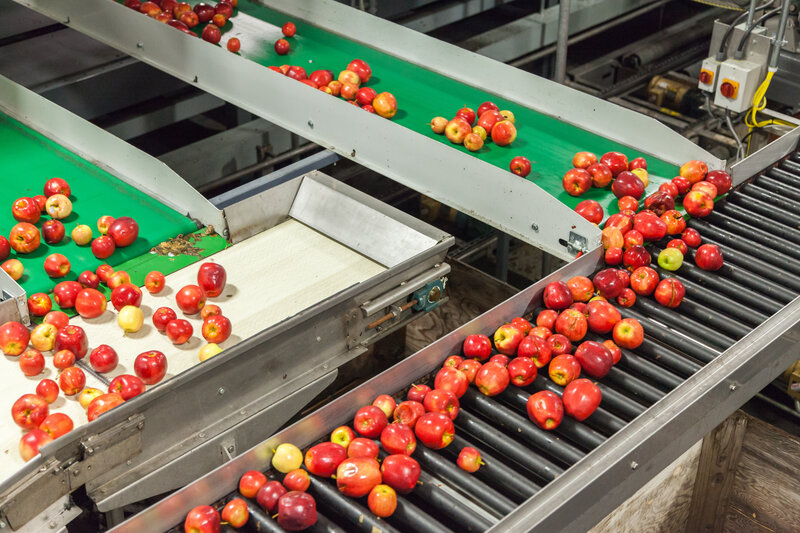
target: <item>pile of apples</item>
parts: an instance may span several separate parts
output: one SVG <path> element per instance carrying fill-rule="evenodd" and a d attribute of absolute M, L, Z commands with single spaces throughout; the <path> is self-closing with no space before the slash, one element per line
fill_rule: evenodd
<path fill-rule="evenodd" d="M 495 103 L 488 101 L 483 103 L 477 108 L 477 112 L 471 108 L 465 107 L 458 110 L 453 119 L 449 120 L 441 116 L 434 117 L 430 123 L 432 131 L 437 134 L 444 134 L 451 143 L 462 145 L 473 153 L 479 151 L 484 147 L 484 143 L 490 139 L 498 146 L 508 146 L 516 139 L 517 133 L 513 111 L 501 110 Z M 510 167 L 511 171 L 521 176 L 527 176 L 531 169 L 530 160 L 521 156 L 513 159 Z"/>
<path fill-rule="evenodd" d="M 157 0 L 151 1 L 131 0 L 125 0 L 123 5 L 192 36 L 197 37 L 198 35 L 191 30 L 200 24 L 206 24 L 201 33 L 202 39 L 213 44 L 218 44 L 221 40 L 222 34 L 221 30 L 234 15 L 234 10 L 238 5 L 238 0 L 222 0 L 213 6 L 202 2 L 195 5 L 193 9 L 189 3 L 173 0 Z M 227 43 L 228 50 L 234 53 L 239 51 L 241 44 L 238 38 L 230 38 Z"/>
<path fill-rule="evenodd" d="M 0 267 L 15 281 L 21 279 L 25 271 L 24 265 L 19 258 L 38 250 L 43 241 L 48 245 L 54 245 L 62 242 L 66 234 L 66 230 L 61 220 L 72 214 L 71 189 L 68 183 L 62 178 L 50 178 L 44 185 L 43 195 L 19 198 L 12 203 L 12 215 L 18 223 L 11 229 L 8 239 L 0 235 L 0 261 L 4 261 Z M 71 233 L 71 238 L 76 245 L 85 246 L 90 244 L 94 256 L 102 260 L 112 255 L 117 248 L 129 246 L 138 238 L 139 228 L 135 220 L 130 217 L 120 217 L 116 219 L 110 216 L 102 216 L 96 223 L 101 235 L 93 239 L 92 229 L 84 224 L 75 225 Z M 45 259 L 44 270 L 53 279 L 65 277 L 71 270 L 71 263 L 67 257 L 59 253 L 52 253 Z M 51 219 L 44 221 L 41 226 L 41 232 L 35 225 L 41 221 L 43 214 L 49 215 Z M 12 250 L 16 253 L 16 258 L 8 259 Z M 89 270 L 80 276 L 93 274 Z"/>
<path fill-rule="evenodd" d="M 296 80 L 304 84 L 333 96 L 340 97 L 349 103 L 369 112 L 388 119 L 393 118 L 397 111 L 397 101 L 394 95 L 389 92 L 378 93 L 375 89 L 365 86 L 372 77 L 371 67 L 364 61 L 360 59 L 353 59 L 347 66 L 345 70 L 340 71 L 336 79 L 332 70 L 316 70 L 309 75 L 303 67 L 286 65 L 279 66 L 270 66 L 269 69 Z"/>

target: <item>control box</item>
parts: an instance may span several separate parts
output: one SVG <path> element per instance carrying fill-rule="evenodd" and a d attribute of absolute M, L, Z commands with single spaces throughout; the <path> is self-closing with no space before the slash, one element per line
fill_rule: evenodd
<path fill-rule="evenodd" d="M 718 69 L 714 105 L 739 113 L 751 109 L 754 95 L 758 87 L 763 80 L 763 73 L 764 65 L 744 60 L 729 59 L 721 63 Z"/>
<path fill-rule="evenodd" d="M 707 57 L 702 63 L 700 73 L 698 77 L 698 88 L 703 91 L 714 94 L 717 85 L 719 66 L 722 63 L 713 57 Z"/>

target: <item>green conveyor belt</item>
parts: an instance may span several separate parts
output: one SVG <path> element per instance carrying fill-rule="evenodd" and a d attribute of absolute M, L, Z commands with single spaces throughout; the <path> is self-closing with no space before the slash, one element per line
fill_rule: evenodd
<path fill-rule="evenodd" d="M 0 200 L 0 232 L 7 237 L 15 222 L 11 212 L 11 205 L 18 197 L 42 194 L 44 182 L 51 177 L 62 177 L 69 183 L 72 191 L 73 213 L 63 221 L 67 235 L 63 242 L 53 245 L 43 244 L 32 254 L 12 254 L 24 263 L 25 273 L 19 281 L 28 294 L 50 291 L 57 281 L 50 278 L 43 269 L 45 258 L 52 253 L 61 253 L 71 261 L 72 271 L 65 279 L 75 280 L 83 270 L 94 269 L 103 262 L 116 266 L 123 264 L 134 266 L 142 262 L 140 256 L 150 257 L 151 248 L 169 238 L 196 230 L 195 224 L 189 219 L 31 129 L 4 114 L 0 114 Z M 77 246 L 68 236 L 77 224 L 85 224 L 91 227 L 95 236 L 99 236 L 96 224 L 98 218 L 103 215 L 132 216 L 140 226 L 139 238 L 132 246 L 118 249 L 104 262 L 93 256 L 89 246 Z M 166 258 L 160 264 L 165 272 L 170 272 L 185 265 L 169 268 L 171 264 Z M 146 271 L 133 279 L 141 284 Z M 44 214 L 37 227 L 50 218 Z"/>
<path fill-rule="evenodd" d="M 223 29 L 222 47 L 230 37 L 238 37 L 242 45 L 240 55 L 264 66 L 288 64 L 303 66 L 309 74 L 316 69 L 331 69 L 335 76 L 353 59 L 359 58 L 369 62 L 374 75 L 367 85 L 377 90 L 393 92 L 398 101 L 398 112 L 393 121 L 426 136 L 506 170 L 513 156 L 524 155 L 534 162 L 532 172 L 527 178 L 573 209 L 583 199 L 595 199 L 602 204 L 607 214 L 617 212 L 616 199 L 609 189 L 593 189 L 579 198 L 572 197 L 563 190 L 561 179 L 571 165 L 572 156 L 579 151 L 592 151 L 599 156 L 608 151 L 622 151 L 631 159 L 645 154 L 494 95 L 490 91 L 473 87 L 334 34 L 276 11 L 246 0 L 241 0 L 236 14 Z M 509 109 L 515 114 L 518 137 L 512 145 L 503 148 L 488 142 L 480 152 L 470 153 L 462 146 L 453 145 L 442 135 L 433 134 L 428 124 L 435 115 L 450 118 L 464 105 L 475 109 L 486 100 L 494 101 L 501 109 Z M 274 41 L 265 39 L 257 23 L 248 16 L 279 27 L 290 20 L 297 25 L 297 34 L 289 40 L 292 48 L 288 55 L 280 56 L 274 51 Z M 654 178 L 647 190 L 648 194 L 656 190 L 659 184 L 677 175 L 678 167 L 652 157 L 647 157 L 649 172 L 665 179 Z M 485 83 L 487 87 L 503 81 L 485 79 L 476 71 L 475 84 Z M 232 80 L 231 83 L 247 83 L 247 80 Z M 350 105 L 337 98 L 339 105 Z M 203 24 L 194 29 L 199 33 Z"/>

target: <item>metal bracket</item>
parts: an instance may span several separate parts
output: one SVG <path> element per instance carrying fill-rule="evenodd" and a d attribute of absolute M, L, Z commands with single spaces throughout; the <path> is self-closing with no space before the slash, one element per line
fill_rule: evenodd
<path fill-rule="evenodd" d="M 588 251 L 588 239 L 582 235 L 576 233 L 571 231 L 569 234 L 568 240 L 565 244 L 567 250 L 571 253 L 584 253 Z"/>
<path fill-rule="evenodd" d="M 34 474 L 21 481 L 16 487 L 0 500 L 0 521 L 6 522 L 14 530 L 18 529 L 45 510 L 51 503 L 85 484 L 86 480 L 105 472 L 134 456 L 140 452 L 142 447 L 141 432 L 144 427 L 144 416 L 135 414 L 127 420 L 99 434 L 91 435 L 80 441 L 79 450 L 75 455 L 62 460 L 53 457 L 48 461 Z"/>
<path fill-rule="evenodd" d="M 447 281 L 447 277 L 443 277 L 429 283 L 424 287 L 414 292 L 411 297 L 411 300 L 417 300 L 417 303 L 411 308 L 415 311 L 421 311 L 428 312 L 434 309 L 441 303 L 444 293 Z"/>

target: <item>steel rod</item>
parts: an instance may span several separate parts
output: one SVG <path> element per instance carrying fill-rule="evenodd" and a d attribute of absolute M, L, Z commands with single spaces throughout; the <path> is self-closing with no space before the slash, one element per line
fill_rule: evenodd
<path fill-rule="evenodd" d="M 585 420 L 588 425 L 599 430 L 606 435 L 610 435 L 618 431 L 624 427 L 626 423 L 624 420 L 605 409 L 609 402 L 607 396 L 604 394 L 600 405 L 590 417 Z M 537 390 L 549 390 L 557 394 L 561 397 L 563 394 L 563 388 L 540 375 L 534 380 L 533 387 Z M 634 403 L 627 399 L 627 403 Z"/>
<path fill-rule="evenodd" d="M 713 345 L 724 351 L 737 341 L 735 339 L 701 323 L 691 320 L 674 311 L 646 298 L 637 298 L 633 308 L 641 311 L 649 317 L 659 321 L 679 331 L 685 331 L 693 336 Z"/>
<path fill-rule="evenodd" d="M 749 221 L 741 219 L 735 219 L 723 213 L 717 212 L 712 212 L 706 217 L 704 221 L 711 224 L 716 228 L 728 231 L 732 234 L 738 235 L 747 239 L 751 242 L 761 244 L 785 255 L 800 260 L 800 248 L 794 243 L 780 237 L 775 234 L 771 234 L 766 231 L 754 227 L 748 224 Z"/>
<path fill-rule="evenodd" d="M 652 266 L 662 278 L 671 277 L 680 281 L 685 286 L 687 296 L 684 301 L 699 302 L 720 312 L 735 318 L 751 327 L 755 327 L 768 318 L 769 315 L 730 299 L 716 291 L 711 290 L 681 275 L 685 269 L 683 265 L 678 272 L 665 271 L 656 265 Z"/>
<path fill-rule="evenodd" d="M 471 441 L 457 434 L 450 445 L 444 451 L 453 461 L 461 449 L 468 446 L 478 449 L 485 464 L 473 475 L 491 486 L 502 485 L 510 498 L 519 504 L 536 493 L 541 487 L 526 476 L 521 474 L 519 469 L 513 469 L 506 465 L 503 460 L 488 451 L 486 447 Z"/>
<path fill-rule="evenodd" d="M 653 321 L 649 316 L 644 315 L 634 308 L 628 308 L 620 311 L 624 318 L 628 317 L 637 319 L 644 328 L 645 334 L 667 345 L 675 348 L 704 363 L 708 363 L 718 356 L 721 352 L 684 334 L 683 332 L 671 330 L 658 323 Z"/>
<path fill-rule="evenodd" d="M 800 205 L 787 199 L 777 197 L 771 192 L 759 187 L 753 183 L 746 183 L 738 189 L 744 194 L 770 204 L 773 204 L 773 209 L 776 207 L 790 212 L 795 215 L 800 215 Z"/>
<path fill-rule="evenodd" d="M 653 360 L 659 365 L 663 366 L 667 372 L 671 372 L 677 374 L 682 378 L 687 378 L 702 367 L 699 363 L 668 346 L 659 343 L 650 338 L 645 338 L 642 344 L 634 352 L 624 349 L 622 351 L 622 358 L 623 360 L 630 355 L 635 355 L 646 360 Z"/>
<path fill-rule="evenodd" d="M 437 533 L 441 532 L 448 533 L 453 531 L 446 527 L 440 522 L 429 514 L 423 511 L 417 506 L 410 502 L 407 498 L 399 497 L 397 500 L 397 506 L 395 512 L 387 520 L 400 529 L 422 533 Z"/>
<path fill-rule="evenodd" d="M 648 407 L 662 398 L 666 393 L 627 372 L 618 366 L 613 366 L 603 379 L 616 385 L 624 391 L 627 396 L 644 404 Z"/>
<path fill-rule="evenodd" d="M 748 209 L 774 221 L 777 223 L 794 228 L 800 227 L 800 215 L 794 214 L 785 210 L 777 209 L 773 206 L 761 200 L 742 194 L 735 193 L 729 194 L 726 198 L 728 203 L 732 202 L 744 208 Z"/>
<path fill-rule="evenodd" d="M 498 522 L 497 518 L 485 516 L 481 508 L 470 508 L 463 505 L 453 492 L 444 489 L 448 488 L 442 481 L 430 475 L 423 469 L 419 477 L 420 482 L 408 496 L 412 501 L 416 502 L 423 508 L 429 507 L 436 512 L 437 517 L 446 518 L 452 522 L 454 530 L 460 532 L 464 531 L 474 533 L 482 532 Z"/>
<path fill-rule="evenodd" d="M 759 187 L 778 195 L 782 198 L 798 202 L 800 202 L 800 191 L 795 190 L 778 181 L 773 178 L 769 177 L 772 173 L 782 172 L 778 169 L 770 169 L 767 175 L 762 175 L 756 178 L 754 181 Z"/>
<path fill-rule="evenodd" d="M 762 273 L 758 274 L 773 278 L 777 276 L 781 281 L 785 278 L 780 270 L 791 273 L 797 276 L 800 272 L 800 262 L 783 254 L 777 253 L 769 248 L 713 226 L 702 220 L 691 218 L 688 225 L 698 230 L 706 241 L 712 241 L 716 244 L 723 245 L 730 251 L 737 251 L 751 256 L 758 256 L 761 262 L 770 264 L 774 267 L 767 270 L 768 276 Z M 755 262 L 749 261 L 742 265 L 748 267 Z M 800 284 L 800 277 L 795 279 Z"/>
<path fill-rule="evenodd" d="M 249 515 L 247 526 L 255 531 L 267 533 L 282 533 L 285 531 L 275 521 L 264 512 L 264 510 L 253 501 L 244 497 L 237 492 L 234 497 L 242 498 L 246 503 L 248 509 Z"/>
<path fill-rule="evenodd" d="M 580 450 L 561 440 L 551 433 L 541 429 L 526 418 L 520 416 L 503 407 L 497 402 L 493 401 L 472 389 L 468 389 L 467 393 L 461 397 L 462 407 L 462 414 L 465 407 L 469 408 L 470 412 L 482 415 L 493 423 L 498 429 L 502 429 L 518 438 L 523 440 L 531 446 L 553 458 L 565 464 L 570 465 L 582 459 L 585 454 Z"/>
<path fill-rule="evenodd" d="M 524 467 L 544 482 L 550 482 L 563 472 L 562 468 L 534 452 L 520 446 L 515 442 L 499 432 L 493 427 L 467 412 L 460 412 L 455 421 L 457 435 L 461 432 L 478 439 L 497 451 L 499 455 L 506 457 Z"/>
<path fill-rule="evenodd" d="M 571 0 L 560 0 L 559 6 L 557 36 L 555 63 L 555 70 L 554 81 L 561 84 L 565 83 L 566 77 L 567 53 L 568 49 L 569 29 L 569 24 L 571 5 Z"/>
<path fill-rule="evenodd" d="M 607 440 L 605 436 L 583 424 L 580 423 L 568 417 L 564 417 L 561 423 L 555 431 L 575 443 L 590 451 Z M 526 411 L 528 398 L 532 395 L 516 387 L 513 391 L 509 388 L 500 395 L 499 398 L 518 409 Z"/>
<path fill-rule="evenodd" d="M 623 356 L 620 361 L 622 367 L 642 376 L 669 391 L 678 386 L 683 380 L 670 371 L 666 371 L 663 367 L 652 362 L 632 351 L 621 349 Z M 605 339 L 601 336 L 589 333 L 586 339 L 602 343 Z"/>
<path fill-rule="evenodd" d="M 317 505 L 322 507 L 349 524 L 348 531 L 361 531 L 369 533 L 376 530 L 389 533 L 400 533 L 397 529 L 377 517 L 361 505 L 358 500 L 346 497 L 342 494 L 327 481 L 311 476 L 311 483 L 307 492 L 315 498 Z"/>
<path fill-rule="evenodd" d="M 796 245 L 800 244 L 800 230 L 779 224 L 765 216 L 746 210 L 739 206 L 729 202 L 725 202 L 722 206 L 718 207 L 715 213 L 721 213 L 736 220 L 741 220 L 752 226 L 764 231 L 772 232 L 785 240 L 790 241 Z"/>
<path fill-rule="evenodd" d="M 517 505 L 492 487 L 458 467 L 455 462 L 446 460 L 440 455 L 422 446 L 418 446 L 414 456 L 424 470 L 439 478 L 448 482 L 452 486 L 475 504 L 482 506 L 500 518 L 514 509 Z M 498 487 L 502 491 L 502 486 Z"/>
<path fill-rule="evenodd" d="M 778 167 L 772 168 L 768 170 L 766 175 L 774 182 L 780 182 L 784 185 L 788 185 L 794 187 L 800 187 L 800 166 L 790 161 L 785 161 Z M 760 179 L 756 179 L 757 183 L 761 181 Z"/>

